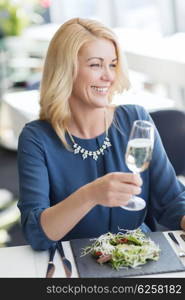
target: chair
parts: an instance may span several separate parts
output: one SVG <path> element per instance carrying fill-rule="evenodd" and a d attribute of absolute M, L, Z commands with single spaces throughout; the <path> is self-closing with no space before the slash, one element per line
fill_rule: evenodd
<path fill-rule="evenodd" d="M 171 162 L 178 178 L 184 185 L 185 183 L 185 126 L 185 112 L 178 110 L 159 110 L 150 113 L 151 116 L 157 128 L 169 159 Z M 148 213 L 146 220 L 147 225 L 154 231 L 165 231 L 169 229 L 160 224 Z"/>
<path fill-rule="evenodd" d="M 169 158 L 175 170 L 177 176 L 181 175 L 185 175 L 185 112 L 178 110 L 161 110 L 155 111 L 150 113 L 151 116 L 158 130 L 162 140 L 164 147 Z"/>

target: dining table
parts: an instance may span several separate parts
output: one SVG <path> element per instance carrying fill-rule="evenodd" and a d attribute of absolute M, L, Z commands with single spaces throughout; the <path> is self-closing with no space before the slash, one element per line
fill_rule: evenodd
<path fill-rule="evenodd" d="M 20 246 L 4 247 L 0 248 L 0 278 L 45 278 L 48 264 L 48 260 L 49 256 L 48 250 L 38 251 L 33 250 L 30 245 L 24 245 Z M 135 276 L 133 277 L 146 278 L 154 277 L 157 278 L 185 278 L 185 257 L 179 257 L 179 249 L 174 242 L 170 238 L 167 231 L 163 231 L 162 234 L 172 248 L 175 254 L 180 261 L 184 267 L 184 271 L 176 272 L 154 274 L 139 276 Z M 62 244 L 64 251 L 65 257 L 71 262 L 72 270 L 72 274 L 71 278 L 78 278 L 80 277 L 71 246 L 70 241 L 63 241 Z M 52 278 L 66 278 L 65 271 L 58 250 L 54 257 L 55 271 Z M 184 232 L 180 230 L 172 231 L 180 244 L 185 250 L 185 241 L 182 240 L 180 236 Z"/>
<path fill-rule="evenodd" d="M 149 81 L 165 86 L 167 90 L 169 98 L 175 100 L 175 105 L 180 109 L 184 109 L 185 77 L 185 58 L 184 54 L 185 48 L 185 32 L 179 32 L 169 35 L 164 36 L 161 32 L 145 28 L 145 29 L 123 26 L 125 27 L 115 27 L 111 29 L 115 32 L 122 49 L 122 52 L 126 58 L 129 69 L 139 73 L 145 74 Z M 29 45 L 28 50 L 32 57 L 41 56 L 45 56 L 50 41 L 54 34 L 59 29 L 59 24 L 56 24 L 44 24 L 40 26 L 31 26 L 25 30 L 22 38 L 26 39 L 26 44 Z"/>
<path fill-rule="evenodd" d="M 8 149 L 13 150 L 17 150 L 18 142 L 18 138 L 25 124 L 36 119 L 38 119 L 39 115 L 40 106 L 39 105 L 39 90 L 31 90 L 29 91 L 21 91 L 6 93 L 3 98 L 1 102 L 0 111 L 0 145 Z M 150 92 L 145 91 L 137 89 L 133 89 L 129 91 L 122 94 L 118 94 L 113 97 L 113 104 L 117 105 L 130 104 L 134 104 L 143 106 L 148 112 L 165 109 L 174 109 L 174 102 L 173 100 L 159 95 L 155 95 Z"/>
<path fill-rule="evenodd" d="M 148 29 L 143 30 L 134 28 L 119 27 L 114 29 L 126 57 L 129 68 L 137 72 L 145 74 L 149 81 L 153 83 L 162 85 L 166 88 L 168 96 L 175 101 L 175 106 L 180 109 L 184 109 L 185 99 L 184 97 L 185 93 L 185 58 L 184 54 L 185 48 L 185 32 L 180 32 L 167 36 L 162 36 L 161 33 L 152 31 Z"/>

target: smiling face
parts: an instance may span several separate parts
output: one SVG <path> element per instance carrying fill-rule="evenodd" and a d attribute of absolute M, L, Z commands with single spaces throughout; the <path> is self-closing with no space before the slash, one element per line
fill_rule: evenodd
<path fill-rule="evenodd" d="M 86 43 L 79 51 L 78 60 L 78 70 L 76 80 L 74 81 L 72 94 L 71 95 L 70 101 L 73 106 L 79 105 L 89 107 L 100 108 L 108 106 L 108 97 L 110 93 L 111 88 L 115 80 L 116 74 L 116 69 L 117 59 L 116 50 L 113 42 L 106 39 L 100 38 L 90 42 Z"/>

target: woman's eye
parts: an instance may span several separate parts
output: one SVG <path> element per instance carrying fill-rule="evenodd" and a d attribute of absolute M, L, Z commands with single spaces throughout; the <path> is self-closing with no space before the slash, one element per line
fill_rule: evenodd
<path fill-rule="evenodd" d="M 100 67 L 100 64 L 91 64 L 90 67 Z"/>
<path fill-rule="evenodd" d="M 102 67 L 102 65 L 97 63 L 95 64 L 91 64 L 90 67 Z M 116 68 L 117 65 L 115 64 L 110 64 L 110 66 L 109 64 L 110 68 Z"/>
<path fill-rule="evenodd" d="M 117 65 L 115 64 L 111 64 L 110 67 L 112 68 L 116 68 Z"/>

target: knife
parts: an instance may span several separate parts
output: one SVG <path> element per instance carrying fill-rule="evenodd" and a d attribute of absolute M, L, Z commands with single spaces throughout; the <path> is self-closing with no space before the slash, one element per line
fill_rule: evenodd
<path fill-rule="evenodd" d="M 178 254 L 179 257 L 185 257 L 185 252 L 183 248 L 176 238 L 175 239 L 175 235 L 171 232 L 168 233 L 168 234 L 170 238 L 174 241 L 177 246 L 178 244 L 178 247 L 180 251 Z"/>
<path fill-rule="evenodd" d="M 57 248 L 59 252 L 64 268 L 65 272 L 67 278 L 70 278 L 72 275 L 72 266 L 70 261 L 65 257 L 63 247 L 61 241 L 58 241 L 57 244 Z"/>
<path fill-rule="evenodd" d="M 172 232 L 168 232 L 169 237 L 179 246 L 179 243 Z"/>
<path fill-rule="evenodd" d="M 55 270 L 55 266 L 53 262 L 53 259 L 57 248 L 55 244 L 54 246 L 52 246 L 49 250 L 49 260 L 46 274 L 46 278 L 52 278 Z"/>

